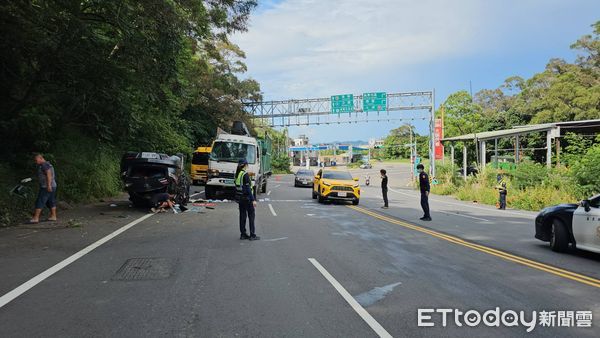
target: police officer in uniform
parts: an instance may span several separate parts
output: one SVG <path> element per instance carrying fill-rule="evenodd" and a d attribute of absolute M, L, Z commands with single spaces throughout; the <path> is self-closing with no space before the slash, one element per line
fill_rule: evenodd
<path fill-rule="evenodd" d="M 248 165 L 248 163 L 246 159 L 239 160 L 235 176 L 236 196 L 239 206 L 239 215 L 240 239 L 243 240 L 247 239 L 252 240 L 258 240 L 261 238 L 255 234 L 255 213 L 256 201 L 253 192 L 253 185 L 249 175 L 246 170 Z M 246 229 L 246 217 L 249 221 L 250 235 L 247 234 Z"/>
<path fill-rule="evenodd" d="M 380 172 L 382 181 L 381 182 L 382 193 L 383 197 L 384 203 L 383 209 L 387 209 L 389 207 L 388 202 L 388 179 L 387 174 L 385 169 L 381 169 Z"/>
<path fill-rule="evenodd" d="M 506 203 L 507 189 L 506 182 L 501 174 L 497 174 L 497 184 L 496 189 L 498 189 L 499 193 L 499 204 L 498 209 L 503 210 L 507 209 L 506 208 Z"/>
<path fill-rule="evenodd" d="M 424 167 L 422 164 L 418 164 L 417 169 L 419 173 L 419 185 L 421 194 L 421 198 L 420 202 L 424 213 L 424 216 L 419 219 L 425 221 L 431 221 L 429 205 L 428 201 L 428 197 L 430 190 L 429 175 L 424 171 Z"/>

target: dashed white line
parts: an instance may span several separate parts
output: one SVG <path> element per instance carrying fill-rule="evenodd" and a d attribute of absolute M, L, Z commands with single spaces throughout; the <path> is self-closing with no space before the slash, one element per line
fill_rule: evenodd
<path fill-rule="evenodd" d="M 361 318 L 368 324 L 379 337 L 393 337 L 362 307 L 331 274 L 314 258 L 307 258 L 315 267 L 325 278 L 338 292 Z"/>
<path fill-rule="evenodd" d="M 200 194 L 204 193 L 204 189 L 203 191 L 198 192 L 194 194 L 190 195 L 190 197 L 193 197 Z"/>
<path fill-rule="evenodd" d="M 270 242 L 284 240 L 288 238 L 289 237 L 283 237 L 279 238 L 269 239 L 265 239 L 262 241 Z"/>
<path fill-rule="evenodd" d="M 139 223 L 154 215 L 155 214 L 148 214 L 139 218 L 116 230 L 108 235 L 89 245 L 83 249 L 60 262 L 44 271 L 11 291 L 0 297 L 0 308 L 1 308 L 10 302 L 46 279 L 95 249 L 129 229 Z"/>
<path fill-rule="evenodd" d="M 269 190 L 267 194 L 268 197 L 271 193 L 271 190 Z"/>
<path fill-rule="evenodd" d="M 277 216 L 277 215 L 272 205 L 272 204 L 269 203 L 268 205 L 271 212 L 273 216 Z"/>
<path fill-rule="evenodd" d="M 450 215 L 459 216 L 469 218 L 486 222 L 492 222 L 486 219 L 481 218 L 468 215 L 461 214 L 457 213 L 444 211 L 439 210 L 436 212 L 439 212 Z"/>

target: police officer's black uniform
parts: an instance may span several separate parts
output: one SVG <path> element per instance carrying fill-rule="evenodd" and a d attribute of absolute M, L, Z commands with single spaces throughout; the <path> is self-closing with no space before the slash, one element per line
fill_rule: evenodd
<path fill-rule="evenodd" d="M 241 170 L 235 180 L 236 190 L 236 196 L 238 200 L 239 208 L 239 217 L 240 239 L 244 239 L 257 240 L 261 238 L 255 235 L 255 208 L 253 203 L 255 200 L 253 193 L 252 182 L 249 175 L 245 170 Z M 249 221 L 250 235 L 249 237 L 246 231 L 246 217 Z M 248 164 L 244 161 L 240 161 L 240 164 Z"/>
<path fill-rule="evenodd" d="M 382 177 L 382 180 L 381 185 L 383 198 L 384 202 L 384 207 L 382 208 L 388 208 L 388 179 L 387 174 L 384 173 Z"/>
<path fill-rule="evenodd" d="M 429 178 L 428 174 L 424 171 L 419 173 L 419 184 L 420 188 L 421 198 L 420 202 L 425 216 L 419 219 L 426 221 L 430 221 L 431 219 L 429 206 L 428 199 L 428 194 L 430 191 L 430 185 Z M 425 169 L 420 163 L 417 169 Z"/>

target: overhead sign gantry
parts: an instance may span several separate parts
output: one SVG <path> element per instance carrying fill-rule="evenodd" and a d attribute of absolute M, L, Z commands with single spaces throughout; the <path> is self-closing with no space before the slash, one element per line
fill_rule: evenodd
<path fill-rule="evenodd" d="M 382 92 L 365 93 L 360 95 L 349 94 L 335 95 L 330 97 L 257 102 L 243 102 L 245 111 L 254 118 L 262 121 L 264 125 L 275 127 L 370 122 L 429 120 L 429 132 L 430 136 L 429 151 L 429 158 L 433 158 L 434 140 L 435 89 L 430 91 L 423 91 L 388 93 Z M 435 162 L 431 161 L 431 175 L 435 178 Z M 414 114 L 397 114 L 411 110 Z"/>

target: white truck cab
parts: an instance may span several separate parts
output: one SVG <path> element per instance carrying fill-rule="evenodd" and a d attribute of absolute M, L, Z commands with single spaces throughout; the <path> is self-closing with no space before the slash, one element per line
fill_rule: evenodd
<path fill-rule="evenodd" d="M 262 192 L 266 192 L 267 186 L 267 180 L 271 173 L 271 142 L 267 135 L 263 138 L 258 138 L 252 137 L 246 126 L 241 122 L 235 121 L 232 128 L 232 133 L 227 133 L 221 130 L 218 131 L 217 137 L 213 143 L 208 165 L 207 178 L 205 193 L 207 199 L 215 199 L 218 192 L 227 190 L 231 192 L 235 191 L 235 174 L 239 160 L 244 158 L 248 163 L 248 171 L 255 189 L 254 190 L 255 195 Z"/>

